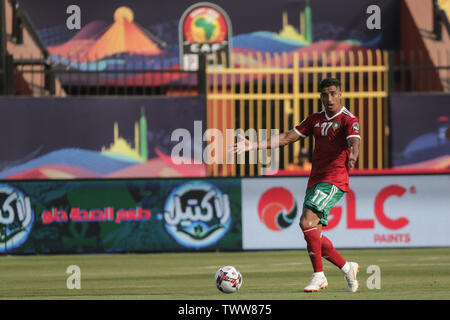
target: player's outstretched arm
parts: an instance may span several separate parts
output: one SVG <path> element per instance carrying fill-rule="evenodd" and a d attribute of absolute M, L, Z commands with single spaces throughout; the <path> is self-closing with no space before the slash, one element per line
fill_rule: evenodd
<path fill-rule="evenodd" d="M 349 151 L 348 162 L 349 169 L 350 168 L 351 169 L 355 168 L 355 164 L 358 158 L 359 154 L 360 139 L 356 137 L 351 137 L 347 139 Z"/>
<path fill-rule="evenodd" d="M 266 140 L 258 142 L 256 141 L 250 141 L 240 134 L 239 137 L 240 141 L 239 141 L 231 147 L 229 151 L 231 152 L 240 154 L 240 153 L 249 151 L 257 149 L 271 149 L 281 147 L 296 141 L 302 137 L 293 130 L 290 131 L 273 136 Z"/>

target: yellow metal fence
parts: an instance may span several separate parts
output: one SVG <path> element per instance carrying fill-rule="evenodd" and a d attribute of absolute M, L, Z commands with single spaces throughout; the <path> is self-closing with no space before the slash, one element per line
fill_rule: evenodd
<path fill-rule="evenodd" d="M 213 63 L 207 65 L 207 127 L 221 133 L 222 141 L 216 137 L 211 138 L 211 153 L 215 160 L 209 161 L 208 176 L 260 176 L 263 165 L 260 160 L 261 154 L 249 154 L 241 156 L 241 163 L 236 163 L 238 157 L 227 163 L 227 146 L 235 142 L 226 139 L 226 129 L 241 130 L 255 129 L 261 140 L 260 131 L 266 129 L 269 137 L 271 129 L 276 129 L 280 132 L 285 132 L 293 128 L 309 115 L 322 109 L 319 97 L 318 86 L 321 79 L 331 76 L 340 79 L 343 95 L 343 104 L 359 118 L 362 136 L 360 157 L 357 165 L 358 169 L 379 169 L 387 167 L 388 157 L 388 139 L 389 131 L 387 119 L 388 75 L 388 52 L 379 50 L 360 50 L 356 51 L 339 51 L 284 54 L 249 55 L 237 54 L 232 56 L 230 68 L 215 68 Z M 286 169 L 302 147 L 312 151 L 314 147 L 313 138 L 310 137 L 278 150 L 279 169 Z"/>

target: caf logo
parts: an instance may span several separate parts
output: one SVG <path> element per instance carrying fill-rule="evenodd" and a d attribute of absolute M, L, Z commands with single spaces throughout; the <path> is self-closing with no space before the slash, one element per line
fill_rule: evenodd
<path fill-rule="evenodd" d="M 199 7 L 188 14 L 184 23 L 184 33 L 187 41 L 191 43 L 206 43 L 221 42 L 227 39 L 227 25 L 224 16 L 216 9 L 208 7 Z"/>
<path fill-rule="evenodd" d="M 264 192 L 259 200 L 257 209 L 260 220 L 271 230 L 276 231 L 281 231 L 289 227 L 294 221 L 297 215 L 297 204 L 293 196 L 290 191 L 282 187 L 274 187 Z"/>
<path fill-rule="evenodd" d="M 183 184 L 172 192 L 166 201 L 163 215 L 166 230 L 178 243 L 185 247 L 192 248 L 201 248 L 209 246 L 215 243 L 223 237 L 229 229 L 231 222 L 230 202 L 227 194 L 223 194 L 217 187 L 205 182 L 198 181 Z"/>
<path fill-rule="evenodd" d="M 228 36 L 228 24 L 226 20 L 226 13 L 219 7 L 212 4 L 204 3 L 200 3 L 189 8 L 185 14 L 184 20 L 182 25 L 185 41 L 192 43 L 219 43 L 227 40 Z"/>
<path fill-rule="evenodd" d="M 30 198 L 24 196 L 22 192 L 8 185 L 0 185 L 0 252 L 6 252 L 11 249 L 17 248 L 25 242 L 31 230 L 34 218 L 34 215 L 31 206 Z"/>
<path fill-rule="evenodd" d="M 210 64 L 215 64 L 216 67 L 226 67 L 230 65 L 230 55 L 232 31 L 230 18 L 222 8 L 215 4 L 207 2 L 200 2 L 192 5 L 185 10 L 180 19 L 179 24 L 179 37 L 180 59 L 182 69 L 186 70 L 197 71 L 199 67 L 199 56 L 201 55 L 206 57 Z"/>

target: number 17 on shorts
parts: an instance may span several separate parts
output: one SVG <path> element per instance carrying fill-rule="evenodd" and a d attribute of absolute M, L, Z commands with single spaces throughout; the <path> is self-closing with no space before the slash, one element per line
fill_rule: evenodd
<path fill-rule="evenodd" d="M 326 182 L 321 182 L 307 189 L 304 201 L 304 208 L 308 208 L 317 214 L 320 219 L 320 223 L 324 226 L 328 226 L 328 215 L 332 207 L 341 199 L 344 194 L 344 192 L 340 189 L 334 185 Z"/>

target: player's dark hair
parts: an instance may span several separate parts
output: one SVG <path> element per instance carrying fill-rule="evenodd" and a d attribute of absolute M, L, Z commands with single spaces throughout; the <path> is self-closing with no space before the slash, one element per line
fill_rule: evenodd
<path fill-rule="evenodd" d="M 340 89 L 341 85 L 340 81 L 338 79 L 334 78 L 326 78 L 322 80 L 321 81 L 319 85 L 319 92 L 321 92 L 323 88 L 329 87 L 331 86 L 335 86 Z"/>

